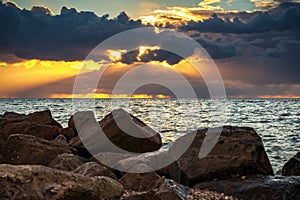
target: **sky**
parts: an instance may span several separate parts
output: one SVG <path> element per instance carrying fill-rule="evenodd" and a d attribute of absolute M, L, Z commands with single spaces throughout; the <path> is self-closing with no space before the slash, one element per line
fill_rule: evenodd
<path fill-rule="evenodd" d="M 129 94 L 127 90 L 114 90 L 117 82 L 129 72 L 141 65 L 147 66 L 141 70 L 135 70 L 135 74 L 131 79 L 132 87 L 135 81 L 155 76 L 168 81 L 171 87 L 180 88 L 186 83 L 176 76 L 171 75 L 171 71 L 181 74 L 190 84 L 195 91 L 198 97 L 210 97 L 204 74 L 211 70 L 211 62 L 215 63 L 224 83 L 227 97 L 234 98 L 275 98 L 300 97 L 300 1 L 268 0 L 221 0 L 185 1 L 169 0 L 161 1 L 117 0 L 113 1 L 93 0 L 88 1 L 74 0 L 47 1 L 39 0 L 16 0 L 14 1 L 1 1 L 0 9 L 0 98 L 54 98 L 87 97 L 95 96 L 100 98 L 115 97 L 153 97 L 162 98 L 175 96 L 172 91 L 164 86 L 153 83 L 139 87 L 133 94 Z M 199 66 L 204 73 L 198 73 L 191 64 L 196 60 L 196 49 L 185 50 L 185 57 L 164 50 L 165 40 L 157 41 L 152 44 L 143 37 L 129 38 L 115 44 L 111 43 L 107 48 L 96 52 L 94 48 L 102 42 L 118 34 L 136 28 L 152 28 L 155 35 L 160 36 L 166 34 L 158 29 L 163 28 L 181 33 L 197 42 L 204 49 Z M 80 93 L 73 93 L 75 79 L 80 78 L 91 79 L 98 76 L 103 72 L 101 81 L 94 88 L 90 86 Z M 178 35 L 178 39 L 172 42 L 179 47 L 185 47 L 189 42 Z M 122 42 L 128 42 L 131 49 L 120 48 Z M 98 54 L 92 58 L 87 56 L 92 53 Z M 81 70 L 84 65 L 85 71 Z"/>

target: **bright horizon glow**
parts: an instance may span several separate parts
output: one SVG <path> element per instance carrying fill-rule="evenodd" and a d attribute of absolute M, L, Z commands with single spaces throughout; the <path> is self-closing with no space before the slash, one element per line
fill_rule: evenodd
<path fill-rule="evenodd" d="M 96 94 L 91 93 L 89 94 L 53 94 L 48 98 L 87 98 L 106 99 L 118 99 L 118 98 L 122 99 L 126 98 L 143 99 L 153 99 L 151 98 L 164 99 L 171 98 L 171 97 L 166 95 L 160 94 L 156 95 L 142 94 L 134 94 L 130 96 L 126 94 L 119 94 L 115 95 L 102 93 L 94 93 Z"/>

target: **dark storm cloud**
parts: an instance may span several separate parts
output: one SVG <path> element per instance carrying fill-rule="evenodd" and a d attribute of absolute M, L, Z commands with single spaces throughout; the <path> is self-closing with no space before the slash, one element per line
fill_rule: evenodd
<path fill-rule="evenodd" d="M 41 6 L 35 6 L 30 10 L 20 9 L 13 3 L 0 4 L 0 54 L 7 55 L 15 55 L 15 57 L 23 59 L 72 60 L 83 60 L 93 48 L 102 41 L 109 37 L 122 31 L 143 26 L 140 20 L 132 20 L 123 12 L 115 18 L 111 19 L 106 15 L 99 17 L 92 12 L 78 12 L 76 9 L 63 7 L 60 14 L 54 16 L 52 12 L 48 8 Z M 191 21 L 186 25 L 179 27 L 182 32 L 194 32 L 191 36 L 201 44 L 207 51 L 213 59 L 223 59 L 238 56 L 242 54 L 243 46 L 247 46 L 249 55 L 252 56 L 258 56 L 279 57 L 288 53 L 291 48 L 290 41 L 298 42 L 300 29 L 300 4 L 294 3 L 284 3 L 267 12 L 261 12 L 257 11 L 252 13 L 243 12 L 214 15 L 209 19 L 199 22 L 195 22 Z M 160 61 L 166 61 L 170 64 L 175 64 L 179 62 L 181 58 L 168 52 L 161 50 L 154 50 L 141 57 L 141 62 L 145 62 L 153 60 Z M 129 64 L 137 61 L 137 50 L 123 55 L 122 62 Z M 222 37 L 216 38 L 211 38 L 210 33 L 222 34 Z M 234 18 L 233 21 L 225 18 Z M 280 38 L 275 41 L 274 37 Z M 281 38 L 284 36 L 288 38 Z"/>
<path fill-rule="evenodd" d="M 197 39 L 197 41 L 200 45 L 204 46 L 203 47 L 209 54 L 213 59 L 220 59 L 232 57 L 239 55 L 240 53 L 237 47 L 239 44 L 243 43 L 241 40 L 237 39 L 238 40 L 228 41 L 224 41 L 220 38 L 218 38 L 214 40 L 210 41 L 212 40 L 201 39 Z"/>
<path fill-rule="evenodd" d="M 49 9 L 40 6 L 33 7 L 31 11 L 26 10 L 22 10 L 12 3 L 4 4 L 0 3 L 0 53 L 14 54 L 18 57 L 28 59 L 38 58 L 39 59 L 62 60 L 80 60 L 85 58 L 88 52 L 103 40 L 115 34 L 125 30 L 142 26 L 140 20 L 132 20 L 123 12 L 114 19 L 109 19 L 107 14 L 101 17 L 96 16 L 93 12 L 79 12 L 73 8 L 70 9 L 63 7 L 60 14 L 53 16 Z"/>
<path fill-rule="evenodd" d="M 183 58 L 175 54 L 164 50 L 159 49 L 157 50 L 148 50 L 147 49 L 148 53 L 144 54 L 138 59 L 138 57 L 139 51 L 137 50 L 126 53 L 122 55 L 121 63 L 130 64 L 137 62 L 144 62 L 144 63 L 152 61 L 157 61 L 161 62 L 165 61 L 171 65 L 173 65 L 179 63 Z"/>
<path fill-rule="evenodd" d="M 216 33 L 227 33 L 244 34 L 259 33 L 273 31 L 282 31 L 287 30 L 300 31 L 300 4 L 292 4 L 283 11 L 281 12 L 279 16 L 270 14 L 272 12 L 260 12 L 253 16 L 246 22 L 241 21 L 239 17 L 239 12 L 233 20 L 225 19 L 220 18 L 217 14 L 213 14 L 211 18 L 206 20 L 197 22 L 191 21 L 188 24 L 181 27 L 181 30 L 186 31 L 190 31 L 190 30 L 203 32 Z"/>

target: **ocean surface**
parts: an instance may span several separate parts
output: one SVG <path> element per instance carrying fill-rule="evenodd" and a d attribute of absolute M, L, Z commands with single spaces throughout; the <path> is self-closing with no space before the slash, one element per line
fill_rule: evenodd
<path fill-rule="evenodd" d="M 280 170 L 286 161 L 288 160 L 300 150 L 300 99 L 228 99 L 221 104 L 225 109 L 216 113 L 216 107 L 221 106 L 219 104 L 215 105 L 213 101 L 208 99 L 122 99 L 115 100 L 105 99 L 78 99 L 74 102 L 70 99 L 0 99 L 0 114 L 10 111 L 27 114 L 36 111 L 41 111 L 47 109 L 51 110 L 53 117 L 65 127 L 71 115 L 76 110 L 93 110 L 98 121 L 114 109 L 121 107 L 139 118 L 155 130 L 161 133 L 163 141 L 166 146 L 179 137 L 192 131 L 197 129 L 215 126 L 220 124 L 225 125 L 232 125 L 254 127 L 263 140 L 266 151 L 269 157 L 275 173 Z M 223 121 L 213 121 L 221 116 Z"/>

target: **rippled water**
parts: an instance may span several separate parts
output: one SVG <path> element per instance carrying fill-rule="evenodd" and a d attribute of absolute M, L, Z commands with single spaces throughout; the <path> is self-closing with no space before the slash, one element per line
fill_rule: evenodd
<path fill-rule="evenodd" d="M 221 113 L 215 113 L 216 106 L 211 100 L 205 99 L 183 99 L 179 100 L 175 99 L 123 99 L 119 100 L 97 99 L 95 102 L 90 99 L 77 99 L 75 105 L 77 110 L 93 110 L 97 119 L 100 120 L 114 108 L 121 107 L 139 118 L 161 134 L 165 144 L 195 129 L 209 127 L 221 124 L 224 125 L 233 125 L 253 127 L 263 139 L 264 144 L 275 172 L 281 169 L 285 162 L 300 150 L 300 99 L 229 99 L 221 104 L 227 107 L 227 110 L 222 110 Z M 47 109 L 51 110 L 54 118 L 66 127 L 69 118 L 73 112 L 72 99 L 0 99 L 0 115 L 7 111 L 12 111 L 26 114 Z M 219 116 L 226 117 L 222 122 L 214 122 Z"/>

